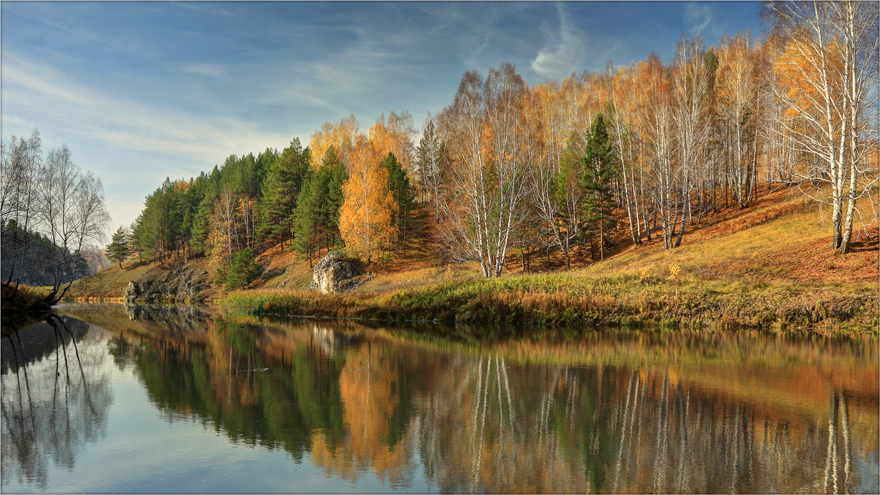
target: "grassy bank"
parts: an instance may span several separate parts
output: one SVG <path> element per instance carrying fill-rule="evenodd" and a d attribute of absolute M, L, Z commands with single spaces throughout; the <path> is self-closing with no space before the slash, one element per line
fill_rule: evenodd
<path fill-rule="evenodd" d="M 733 286 L 720 282 L 671 280 L 648 276 L 643 278 L 628 276 L 595 278 L 576 273 L 517 276 L 460 283 L 443 283 L 423 288 L 380 294 L 352 294 L 318 297 L 311 293 L 270 290 L 243 291 L 230 294 L 219 302 L 226 306 L 240 308 L 253 314 L 292 314 L 310 316 L 373 318 L 390 321 L 429 320 L 463 323 L 567 327 L 587 327 L 600 325 L 689 327 L 717 324 L 794 331 L 805 325 L 823 332 L 876 333 L 878 324 L 877 295 L 866 288 L 843 288 L 812 287 L 795 284 L 757 284 Z"/>
<path fill-rule="evenodd" d="M 778 191 L 750 209 L 726 211 L 695 226 L 680 248 L 666 251 L 657 238 L 639 245 L 619 245 L 610 258 L 566 272 L 523 273 L 514 266 L 499 280 L 480 279 L 475 266 L 411 269 L 376 274 L 375 280 L 346 295 L 321 296 L 305 291 L 256 289 L 222 296 L 217 302 L 256 314 L 269 313 L 340 317 L 376 318 L 390 321 L 427 320 L 466 323 L 568 327 L 586 327 L 598 325 L 691 327 L 717 324 L 798 332 L 799 327 L 827 333 L 878 333 L 878 236 L 876 226 L 857 234 L 851 253 L 839 256 L 829 250 L 830 238 L 816 205 Z"/>

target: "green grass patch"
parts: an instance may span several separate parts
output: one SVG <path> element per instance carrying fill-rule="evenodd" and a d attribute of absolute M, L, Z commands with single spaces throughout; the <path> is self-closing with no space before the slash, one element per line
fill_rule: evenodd
<path fill-rule="evenodd" d="M 656 277 L 638 278 L 631 275 L 612 277 L 589 277 L 564 272 L 559 274 L 512 276 L 495 279 L 436 284 L 426 287 L 377 295 L 365 294 L 319 295 L 311 292 L 271 291 L 241 291 L 230 294 L 219 302 L 224 306 L 239 308 L 252 314 L 280 314 L 350 318 L 368 318 L 394 322 L 427 320 L 474 324 L 587 328 L 608 325 L 632 327 L 659 325 L 671 328 L 686 328 L 718 325 L 742 328 L 776 329 L 781 332 L 798 332 L 806 326 L 823 333 L 877 333 L 877 294 L 869 291 L 851 291 L 833 288 L 810 288 L 793 284 L 741 281 L 733 284 L 701 280 L 673 280 Z"/>

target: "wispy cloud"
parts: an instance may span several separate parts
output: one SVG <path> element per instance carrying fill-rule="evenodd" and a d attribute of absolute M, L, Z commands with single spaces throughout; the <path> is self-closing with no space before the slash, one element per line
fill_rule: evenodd
<path fill-rule="evenodd" d="M 542 26 L 542 31 L 547 36 L 548 41 L 531 62 L 531 68 L 538 74 L 545 77 L 564 77 L 576 71 L 581 67 L 586 50 L 583 33 L 570 23 L 562 3 L 556 3 L 559 20 L 559 24 L 557 30 L 551 30 L 546 23 Z"/>
<path fill-rule="evenodd" d="M 737 31 L 743 3 L 667 5 L 602 2 L 565 3 L 515 2 L 358 2 L 341 4 L 328 2 L 171 2 L 4 2 L 3 68 L 2 119 L 4 136 L 28 134 L 36 122 L 48 148 L 67 142 L 81 166 L 94 170 L 104 181 L 113 217 L 125 223 L 135 219 L 137 202 L 166 178 L 191 177 L 221 162 L 225 156 L 287 145 L 293 135 L 304 140 L 326 120 L 335 121 L 353 112 L 366 129 L 381 112 L 409 110 L 416 120 L 450 103 L 464 71 L 512 63 L 530 83 L 603 67 L 611 57 L 619 64 L 643 58 L 651 50 L 672 51 L 675 37 L 684 30 Z"/>
<path fill-rule="evenodd" d="M 217 78 L 225 76 L 227 73 L 227 67 L 220 65 L 203 63 L 205 64 L 199 64 L 185 65 L 181 67 L 181 70 L 186 73 L 190 73 L 204 76 Z"/>
<path fill-rule="evenodd" d="M 218 7 L 223 3 L 205 2 L 174 2 L 170 4 L 174 6 L 174 7 L 200 13 L 224 16 L 228 17 L 232 15 L 230 11 L 224 8 Z"/>
<path fill-rule="evenodd" d="M 218 151 L 229 147 L 230 143 L 240 143 L 253 137 L 266 135 L 254 123 L 224 115 L 199 115 L 153 104 L 146 105 L 138 101 L 113 96 L 78 84 L 73 77 L 50 66 L 34 61 L 25 61 L 7 52 L 4 56 L 4 70 L 3 79 L 5 96 L 18 103 L 40 111 L 51 109 L 57 117 L 63 117 L 80 128 L 91 125 L 98 138 L 110 141 L 123 140 L 130 146 L 153 150 L 164 149 L 201 159 L 211 157 L 216 160 Z"/>
<path fill-rule="evenodd" d="M 139 101 L 88 87 L 70 74 L 33 59 L 26 61 L 5 50 L 3 55 L 3 108 L 2 123 L 7 137 L 14 132 L 29 135 L 32 121 L 38 121 L 46 146 L 58 146 L 62 142 L 71 143 L 75 161 L 103 178 L 109 208 L 115 222 L 130 223 L 137 215 L 142 203 L 134 198 L 143 198 L 167 177 L 189 178 L 221 162 L 225 156 L 263 150 L 268 146 L 283 147 L 292 137 L 281 129 L 266 129 L 263 123 L 216 111 L 194 112 L 163 105 L 154 101 Z M 27 120 L 18 116 L 27 115 Z"/>
<path fill-rule="evenodd" d="M 704 30 L 712 24 L 714 16 L 713 8 L 706 3 L 700 4 L 688 2 L 685 7 L 685 19 L 690 28 L 690 34 L 700 34 L 704 32 Z"/>

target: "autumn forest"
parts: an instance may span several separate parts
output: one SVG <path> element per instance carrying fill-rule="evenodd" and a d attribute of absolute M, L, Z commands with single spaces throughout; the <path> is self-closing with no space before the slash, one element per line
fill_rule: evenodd
<path fill-rule="evenodd" d="M 858 201 L 876 186 L 877 46 L 877 5 L 869 2 L 817 4 L 768 4 L 764 14 L 774 28 L 764 40 L 745 33 L 724 37 L 717 46 L 705 47 L 701 37 L 680 37 L 674 59 L 665 65 L 655 55 L 626 66 L 615 66 L 529 86 L 512 65 L 465 73 L 452 103 L 426 120 L 420 136 L 408 111 L 383 115 L 365 132 L 353 115 L 315 131 L 307 148 L 295 138 L 287 148 L 227 157 L 222 165 L 189 180 L 168 180 L 146 199 L 144 211 L 127 233 L 121 228 L 114 240 L 130 239 L 130 250 L 140 257 L 207 256 L 214 258 L 221 274 L 232 263 L 243 263 L 274 242 L 289 246 L 311 262 L 323 252 L 340 247 L 370 263 L 400 252 L 411 233 L 413 208 L 426 207 L 435 221 L 429 234 L 449 261 L 478 261 L 484 277 L 499 277 L 512 250 L 555 249 L 569 262 L 573 248 L 586 245 L 601 258 L 613 241 L 610 231 L 620 221 L 635 244 L 658 236 L 667 250 L 680 246 L 688 231 L 705 213 L 732 203 L 745 208 L 755 199 L 761 183 L 796 188 L 811 198 L 829 205 L 833 251 L 846 252 L 852 236 Z"/>
<path fill-rule="evenodd" d="M 9 141 L 0 143 L 0 257 L 3 492 L 145 493 L 432 492 L 877 493 L 880 209 L 880 2 L 843 0 L 739 3 L 532 2 L 363 2 L 4 2 L 3 77 Z M 6 52 L 20 37 L 19 53 L 46 58 L 50 72 Z M 514 48 L 467 56 L 488 38 Z M 75 55 L 50 41 L 70 37 Z M 666 31 L 636 33 L 633 21 Z M 627 50 L 601 49 L 621 36 Z M 117 94 L 106 85 L 132 82 Z"/>

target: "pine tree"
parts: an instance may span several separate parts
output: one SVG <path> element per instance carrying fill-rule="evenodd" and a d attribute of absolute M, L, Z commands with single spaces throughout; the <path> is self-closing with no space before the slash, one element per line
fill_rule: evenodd
<path fill-rule="evenodd" d="M 405 250 L 406 236 L 411 222 L 410 215 L 414 205 L 415 195 L 408 176 L 401 164 L 396 158 L 394 154 L 389 152 L 383 160 L 380 165 L 386 169 L 388 173 L 388 189 L 392 192 L 397 208 L 394 213 L 392 225 L 397 231 L 396 240 L 396 252 L 399 253 L 402 245 L 405 256 Z"/>
<path fill-rule="evenodd" d="M 293 213 L 296 207 L 297 199 L 302 189 L 304 177 L 310 166 L 309 149 L 303 149 L 298 138 L 294 138 L 289 147 L 285 148 L 280 157 L 270 165 L 262 189 L 263 196 L 259 204 L 260 222 L 257 228 L 257 232 L 259 240 L 266 240 L 283 243 L 293 236 Z"/>
<path fill-rule="evenodd" d="M 123 226 L 120 226 L 116 232 L 112 235 L 111 242 L 106 248 L 105 251 L 106 256 L 113 262 L 116 262 L 122 269 L 122 263 L 127 258 L 130 253 L 129 242 L 128 237 Z"/>
<path fill-rule="evenodd" d="M 346 178 L 345 169 L 337 154 L 335 147 L 331 146 L 325 153 L 320 166 L 307 170 L 291 221 L 294 233 L 292 247 L 298 251 L 307 254 L 311 268 L 314 251 L 321 253 L 321 246 L 325 245 L 328 249 L 337 244 L 341 238 L 339 234 L 339 212 L 342 202 L 342 185 Z"/>
<path fill-rule="evenodd" d="M 604 259 L 604 248 L 610 244 L 608 234 L 615 224 L 612 214 L 614 206 L 614 198 L 612 188 L 614 179 L 617 173 L 617 158 L 614 152 L 613 143 L 608 134 L 603 116 L 600 112 L 594 120 L 586 147 L 584 157 L 580 160 L 583 167 L 583 181 L 585 194 L 583 223 L 585 233 L 599 234 L 600 259 Z"/>

